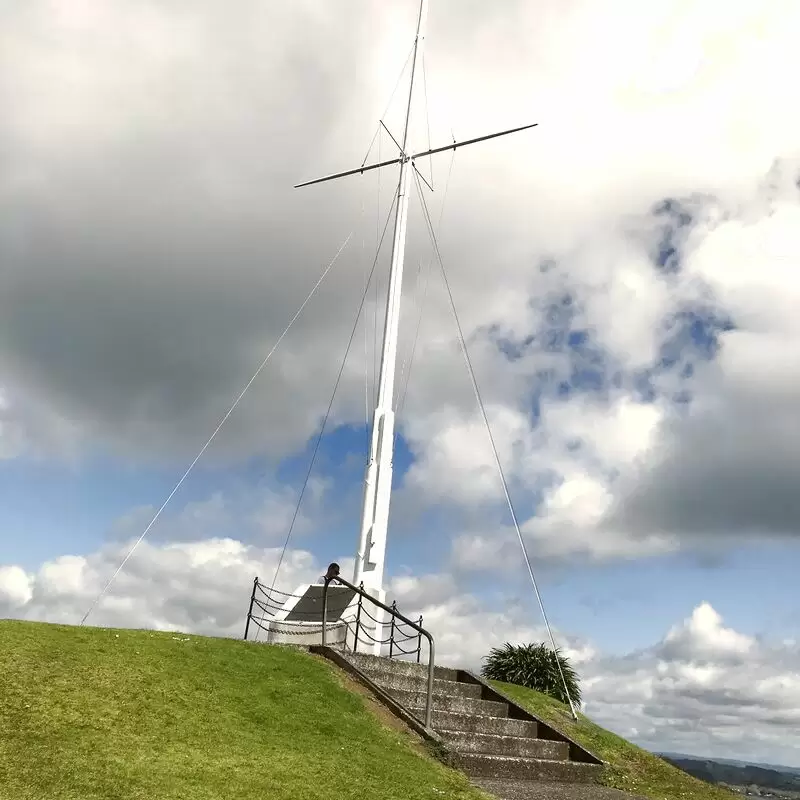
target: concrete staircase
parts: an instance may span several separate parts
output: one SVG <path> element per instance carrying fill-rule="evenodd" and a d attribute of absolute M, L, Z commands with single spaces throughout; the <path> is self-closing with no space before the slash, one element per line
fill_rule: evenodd
<path fill-rule="evenodd" d="M 596 782 L 602 768 L 602 762 L 583 748 L 499 693 L 477 676 L 467 671 L 436 667 L 433 700 L 432 729 L 446 752 L 446 760 L 479 783 L 483 781 L 506 781 L 518 786 L 527 782 L 588 784 Z M 428 666 L 398 660 L 340 651 L 339 657 L 344 659 L 354 672 L 375 686 L 384 694 L 415 718 L 423 731 Z"/>

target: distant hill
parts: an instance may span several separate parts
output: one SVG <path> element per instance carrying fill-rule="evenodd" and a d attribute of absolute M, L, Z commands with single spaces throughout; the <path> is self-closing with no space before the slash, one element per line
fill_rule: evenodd
<path fill-rule="evenodd" d="M 770 763 L 721 758 L 716 757 L 712 758 L 703 756 L 691 755 L 683 753 L 662 752 L 657 754 L 662 758 L 673 759 L 682 759 L 694 761 L 713 761 L 722 764 L 741 767 L 746 767 L 753 766 L 785 773 L 800 775 L 800 767 L 794 767 Z"/>
<path fill-rule="evenodd" d="M 761 788 L 800 794 L 800 771 L 792 768 L 741 763 L 737 763 L 727 759 L 707 759 L 685 756 L 660 754 L 664 759 L 693 776 L 710 783 L 742 787 L 756 786 Z"/>

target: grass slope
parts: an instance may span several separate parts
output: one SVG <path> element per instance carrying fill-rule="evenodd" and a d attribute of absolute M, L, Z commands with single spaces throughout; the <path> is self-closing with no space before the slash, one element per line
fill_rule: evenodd
<path fill-rule="evenodd" d="M 134 800 L 222 800 L 287 800 L 346 799 L 420 800 L 426 798 L 477 800 L 486 796 L 471 788 L 465 778 L 428 757 L 410 735 L 382 723 L 359 694 L 351 692 L 328 662 L 292 649 L 249 645 L 242 642 L 158 632 L 80 628 L 4 620 L 0 622 L 0 799 L 5 800 Z"/>
<path fill-rule="evenodd" d="M 709 784 L 692 777 L 649 752 L 602 728 L 581 714 L 577 723 L 573 720 L 568 707 L 544 694 L 518 686 L 495 681 L 490 681 L 497 689 L 544 721 L 548 722 L 586 748 L 608 764 L 603 777 L 604 785 L 656 800 L 732 800 L 737 797 L 733 792 Z"/>

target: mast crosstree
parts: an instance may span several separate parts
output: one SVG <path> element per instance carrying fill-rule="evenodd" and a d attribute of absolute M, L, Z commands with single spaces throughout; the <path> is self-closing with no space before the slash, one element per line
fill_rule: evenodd
<path fill-rule="evenodd" d="M 366 591 L 385 603 L 383 582 L 392 481 L 395 416 L 393 405 L 403 273 L 409 203 L 408 184 L 409 169 L 415 168 L 414 160 L 535 127 L 537 123 L 530 124 L 411 154 L 408 153 L 408 138 L 418 61 L 422 53 L 429 0 L 421 0 L 419 10 L 404 125 L 399 147 L 398 157 L 296 184 L 295 189 L 398 164 L 400 169 L 387 299 L 377 402 L 373 413 L 369 454 L 366 470 L 360 531 L 353 581 L 357 585 L 362 582 Z M 365 647 L 379 656 L 381 635 L 379 629 L 374 637 L 375 642 Z M 380 629 L 383 616 L 379 615 L 377 624 Z"/>

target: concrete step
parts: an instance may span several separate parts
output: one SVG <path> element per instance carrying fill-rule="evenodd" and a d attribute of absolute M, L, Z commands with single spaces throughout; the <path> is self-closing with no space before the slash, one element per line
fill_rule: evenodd
<path fill-rule="evenodd" d="M 526 737 L 491 734 L 479 734 L 472 732 L 439 730 L 439 732 L 450 748 L 461 753 L 465 753 L 495 755 L 552 760 L 569 760 L 569 747 L 567 743 Z"/>
<path fill-rule="evenodd" d="M 536 722 L 491 716 L 483 716 L 467 713 L 451 712 L 440 709 L 434 704 L 432 719 L 432 726 L 437 732 L 441 730 L 528 737 L 536 738 L 538 731 L 538 726 Z M 424 706 L 409 709 L 419 720 L 424 718 Z"/>
<path fill-rule="evenodd" d="M 375 671 L 368 674 L 371 680 L 387 690 L 399 690 L 425 693 L 427 689 L 427 677 L 421 678 L 416 676 L 400 675 L 386 671 Z M 434 682 L 434 694 L 438 696 L 448 696 L 481 699 L 482 689 L 480 685 L 440 679 L 436 678 Z"/>
<path fill-rule="evenodd" d="M 488 701 L 466 697 L 439 695 L 434 693 L 433 700 L 433 705 L 436 710 L 491 717 L 508 717 L 508 704 L 503 702 Z M 426 703 L 426 693 L 392 689 L 387 689 L 388 693 L 407 709 L 417 708 L 424 708 Z"/>
<path fill-rule="evenodd" d="M 641 796 L 602 786 L 589 786 L 582 784 L 505 780 L 499 779 L 474 778 L 472 783 L 498 800 L 647 800 Z"/>
<path fill-rule="evenodd" d="M 596 765 L 567 761 L 455 752 L 452 757 L 454 765 L 461 769 L 470 777 L 483 778 L 498 778 L 531 781 L 543 781 L 590 784 L 598 780 L 603 767 Z"/>
<path fill-rule="evenodd" d="M 376 656 L 359 653 L 345 653 L 345 657 L 360 670 L 369 676 L 376 672 L 390 672 L 394 674 L 427 678 L 428 665 L 380 656 Z M 452 681 L 456 681 L 458 677 L 457 670 L 443 667 L 435 666 L 434 671 L 435 678 Z"/>

